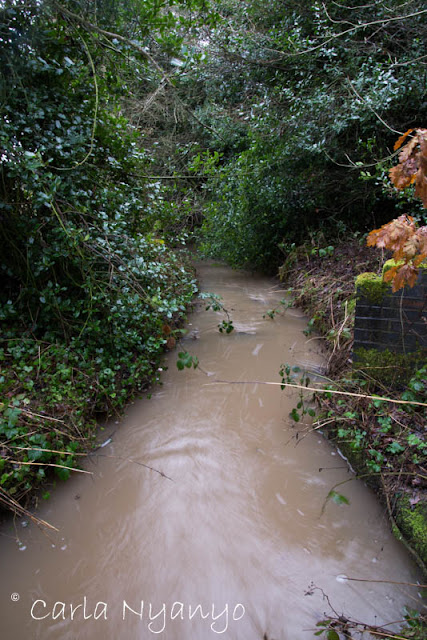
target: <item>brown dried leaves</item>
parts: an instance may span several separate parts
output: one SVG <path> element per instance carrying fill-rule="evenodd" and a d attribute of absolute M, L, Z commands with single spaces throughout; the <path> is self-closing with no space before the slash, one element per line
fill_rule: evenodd
<path fill-rule="evenodd" d="M 407 284 L 411 287 L 415 285 L 418 276 L 419 266 L 427 257 L 427 226 L 418 228 L 411 216 L 402 215 L 370 233 L 367 240 L 368 246 L 375 246 L 393 251 L 393 258 L 396 264 L 384 274 L 384 281 L 392 283 L 393 292 L 402 288 Z M 399 164 L 390 170 L 389 175 L 394 186 L 398 189 L 403 189 L 415 182 L 415 195 L 421 199 L 423 206 L 427 209 L 427 129 L 409 129 L 395 143 L 394 150 L 399 149 L 411 133 L 416 132 L 402 148 L 399 154 Z"/>
<path fill-rule="evenodd" d="M 369 246 L 374 246 L 391 250 L 396 264 L 384 274 L 384 280 L 392 283 L 393 293 L 407 284 L 412 287 L 416 282 L 419 266 L 427 256 L 427 227 L 417 227 L 412 217 L 403 215 L 369 233 L 367 242 Z"/>
<path fill-rule="evenodd" d="M 399 156 L 399 164 L 390 170 L 389 175 L 392 182 L 397 189 L 403 189 L 411 184 L 415 182 L 415 195 L 420 198 L 425 208 L 427 208 L 427 129 L 417 129 L 409 141 L 403 146 Z M 398 139 L 394 146 L 395 150 L 399 149 L 408 136 L 415 131 L 410 129 Z"/>

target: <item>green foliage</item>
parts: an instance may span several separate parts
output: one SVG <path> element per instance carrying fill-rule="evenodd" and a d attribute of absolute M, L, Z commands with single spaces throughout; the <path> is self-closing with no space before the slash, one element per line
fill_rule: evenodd
<path fill-rule="evenodd" d="M 262 139 L 259 135 L 253 134 L 250 148 L 223 167 L 213 181 L 211 188 L 214 198 L 205 211 L 202 251 L 222 257 L 235 267 L 244 265 L 270 272 L 276 268 L 281 254 L 280 244 L 284 238 L 302 239 L 307 221 L 306 212 L 310 205 L 311 197 L 308 179 L 305 173 L 296 178 L 289 172 L 289 165 L 296 160 L 291 159 L 288 150 L 279 144 L 272 146 L 271 141 Z M 307 167 L 307 159 L 300 162 Z"/>
<path fill-rule="evenodd" d="M 218 325 L 220 333 L 224 333 L 228 334 L 232 332 L 234 328 L 232 321 L 228 321 L 224 320 Z"/>
<path fill-rule="evenodd" d="M 279 302 L 280 306 L 273 309 L 268 310 L 263 316 L 263 318 L 270 317 L 268 318 L 274 319 L 276 315 L 277 315 L 289 308 L 293 306 L 293 302 L 292 298 L 288 299 L 283 299 Z"/>
<path fill-rule="evenodd" d="M 176 365 L 179 370 L 184 370 L 184 368 L 192 368 L 196 369 L 199 363 L 198 358 L 192 355 L 186 351 L 178 353 L 178 359 Z"/>
<path fill-rule="evenodd" d="M 0 200 L 0 320 L 2 324 L 0 391 L 4 400 L 0 424 L 2 489 L 19 499 L 43 479 L 49 466 L 64 480 L 77 464 L 77 452 L 90 443 L 95 413 L 121 409 L 132 394 L 159 379 L 158 369 L 166 341 L 162 326 L 180 324 L 197 287 L 192 271 L 181 254 L 171 250 L 153 227 L 153 212 L 160 212 L 159 185 L 143 178 L 151 162 L 150 154 L 142 148 L 141 136 L 123 115 L 122 103 L 126 74 L 138 70 L 139 75 L 149 76 L 145 58 L 138 62 L 131 46 L 117 40 L 105 49 L 92 30 L 87 31 L 79 19 L 65 17 L 60 7 L 47 1 L 30 5 L 16 0 L 0 7 L 0 133 L 1 161 Z M 128 10 L 138 9 L 141 25 L 132 27 L 141 39 L 156 34 L 171 51 L 173 42 L 166 43 L 168 27 L 180 20 L 158 2 L 134 3 L 108 8 L 96 15 L 98 27 L 114 17 L 118 31 L 127 27 Z M 197 9 L 202 3 L 190 1 L 183 4 Z M 76 3 L 66 1 L 63 6 L 74 11 Z M 91 6 L 84 18 L 91 21 Z"/>
<path fill-rule="evenodd" d="M 199 298 L 203 300 L 208 300 L 208 303 L 205 308 L 206 311 L 211 310 L 217 312 L 221 312 L 225 313 L 227 319 L 222 320 L 218 325 L 219 332 L 229 334 L 234 331 L 234 326 L 229 312 L 223 305 L 221 296 L 210 292 L 199 292 Z"/>
<path fill-rule="evenodd" d="M 425 365 L 414 373 L 408 384 L 408 390 L 399 395 L 399 399 L 405 400 L 409 403 L 391 408 L 389 404 L 381 400 L 361 400 L 350 409 L 347 401 L 337 401 L 335 407 L 325 418 L 332 417 L 336 426 L 335 431 L 336 437 L 345 453 L 351 457 L 363 454 L 363 460 L 358 461 L 362 464 L 363 470 L 374 475 L 383 474 L 389 475 L 405 473 L 404 483 L 409 489 L 417 487 L 420 481 L 418 476 L 423 473 L 422 469 L 427 456 L 427 444 L 425 438 L 425 411 L 422 406 L 410 405 L 411 401 L 420 403 L 425 402 L 427 387 L 427 369 Z M 354 379 L 344 381 L 347 388 L 356 388 L 362 381 Z"/>
<path fill-rule="evenodd" d="M 306 372 L 302 372 L 300 367 L 296 366 L 292 367 L 286 363 L 281 365 L 279 373 L 282 379 L 281 389 L 284 389 L 286 384 L 298 384 L 302 387 L 308 387 L 310 384 L 310 379 Z M 307 400 L 303 389 L 300 389 L 299 394 L 299 400 L 297 404 L 290 413 L 289 416 L 294 422 L 299 422 L 306 414 L 312 418 L 315 417 L 316 413 L 312 407 L 310 402 Z M 297 374 L 301 374 L 301 378 L 298 378 Z"/>
<path fill-rule="evenodd" d="M 341 505 L 343 504 L 348 505 L 350 504 L 349 499 L 345 496 L 333 490 L 331 490 L 328 494 L 327 499 L 331 499 L 334 503 Z"/>
<path fill-rule="evenodd" d="M 205 309 L 207 311 L 212 310 L 216 312 L 223 311 L 224 308 L 222 302 L 222 297 L 216 294 L 209 292 L 200 292 L 198 296 L 200 300 L 206 300 L 207 302 Z"/>
<path fill-rule="evenodd" d="M 221 171 L 210 180 L 211 202 L 206 210 L 202 236 L 204 253 L 222 256 L 234 266 L 246 265 L 267 271 L 276 270 L 281 246 L 304 241 L 308 230 L 319 229 L 330 235 L 369 227 L 392 218 L 399 207 L 413 207 L 414 200 L 407 197 L 393 201 L 394 189 L 384 185 L 396 132 L 420 124 L 427 114 L 422 84 L 417 82 L 426 31 L 422 2 L 355 5 L 336 3 L 272 2 L 267 13 L 253 0 L 240 3 L 224 0 L 217 5 L 224 22 L 211 35 L 213 45 L 201 65 L 192 70 L 204 89 L 197 112 L 198 118 L 219 134 L 213 137 L 211 130 L 199 131 L 207 147 L 223 152 Z M 319 256 L 329 256 L 333 249 L 331 244 L 319 248 Z"/>

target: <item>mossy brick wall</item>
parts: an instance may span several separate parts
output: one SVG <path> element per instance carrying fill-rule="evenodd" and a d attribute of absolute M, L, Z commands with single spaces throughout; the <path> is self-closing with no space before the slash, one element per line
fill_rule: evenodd
<path fill-rule="evenodd" d="M 376 283 L 373 274 L 363 274 L 367 276 L 372 275 L 372 278 L 367 277 L 356 282 L 357 296 L 354 336 L 354 354 L 359 349 L 375 349 L 379 351 L 389 350 L 395 353 L 410 353 L 427 350 L 427 269 L 421 269 L 416 285 L 412 288 L 407 287 L 395 293 L 391 292 L 391 287 L 382 283 L 380 277 Z"/>

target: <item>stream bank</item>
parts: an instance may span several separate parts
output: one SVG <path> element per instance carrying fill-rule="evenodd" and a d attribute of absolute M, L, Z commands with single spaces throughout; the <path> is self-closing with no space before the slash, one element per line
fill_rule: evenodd
<path fill-rule="evenodd" d="M 41 498 L 49 499 L 49 484 L 68 479 L 80 466 L 81 457 L 94 447 L 99 422 L 113 415 L 120 415 L 130 400 L 160 381 L 159 366 L 165 350 L 173 347 L 197 290 L 194 269 L 187 251 L 172 249 L 156 239 L 139 238 L 137 248 L 132 253 L 127 266 L 116 265 L 112 257 L 100 258 L 102 264 L 111 259 L 111 272 L 107 279 L 106 290 L 93 297 L 90 308 L 81 313 L 79 308 L 85 306 L 84 298 L 76 300 L 46 300 L 43 296 L 34 303 L 33 322 L 14 308 L 12 297 L 7 305 L 0 305 L 1 336 L 0 343 L 0 507 L 22 514 L 37 501 L 37 491 L 42 489 Z M 43 317 L 43 305 L 56 312 L 54 319 Z"/>
<path fill-rule="evenodd" d="M 290 254 L 280 271 L 283 281 L 292 286 L 290 290 L 295 305 L 303 309 L 309 317 L 309 330 L 314 329 L 321 334 L 321 341 L 328 351 L 325 386 L 330 383 L 332 388 L 359 394 L 358 398 L 319 395 L 320 414 L 317 423 L 327 437 L 333 440 L 349 460 L 360 477 L 376 490 L 387 512 L 394 533 L 408 548 L 426 575 L 427 560 L 427 454 L 426 431 L 427 417 L 425 407 L 396 405 L 364 397 L 372 394 L 406 401 L 425 402 L 427 397 L 427 370 L 425 366 L 415 371 L 403 389 L 391 388 L 384 380 L 354 372 L 352 368 L 353 329 L 356 302 L 355 279 L 360 273 L 371 272 L 381 273 L 383 262 L 379 253 L 367 248 L 363 239 L 356 239 L 325 248 L 308 246 L 300 247 Z M 398 365 L 397 358 L 387 364 L 395 370 Z"/>

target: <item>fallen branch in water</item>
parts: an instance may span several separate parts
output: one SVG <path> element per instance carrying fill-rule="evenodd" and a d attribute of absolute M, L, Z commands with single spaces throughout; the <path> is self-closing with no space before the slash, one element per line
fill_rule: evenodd
<path fill-rule="evenodd" d="M 317 586 L 312 582 L 305 593 L 304 596 L 312 596 L 316 591 L 320 591 L 324 600 L 325 599 L 334 615 L 324 614 L 325 618 L 317 623 L 315 636 L 323 636 L 324 633 L 326 638 L 340 639 L 341 634 L 346 638 L 352 638 L 354 632 L 362 636 L 366 632 L 375 637 L 382 638 L 385 640 L 408 640 L 408 637 L 416 637 L 411 635 L 406 635 L 405 631 L 406 627 L 397 633 L 386 628 L 400 624 L 409 624 L 412 630 L 414 623 L 419 626 L 420 630 L 425 628 L 426 619 L 424 615 L 415 611 L 407 614 L 403 619 L 397 620 L 381 625 L 372 625 L 368 623 L 350 618 L 344 615 L 340 615 L 333 606 L 328 596 L 322 588 Z M 381 581 L 371 581 L 374 582 L 383 582 Z M 404 635 L 400 635 L 400 633 L 405 633 Z"/>
<path fill-rule="evenodd" d="M 206 383 L 202 386 L 208 386 L 218 384 L 233 384 L 237 385 L 248 384 L 257 384 L 279 386 L 283 389 L 285 387 L 327 394 L 327 393 L 352 397 L 362 398 L 397 404 L 427 407 L 427 403 L 422 402 L 402 400 L 379 396 L 375 396 L 350 392 L 341 391 L 332 389 L 318 388 L 301 385 L 290 383 L 263 381 L 257 380 L 241 381 L 215 380 L 210 383 Z"/>

